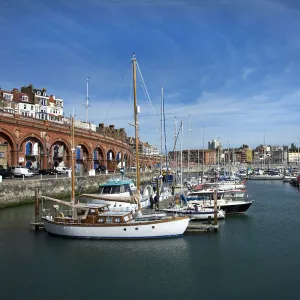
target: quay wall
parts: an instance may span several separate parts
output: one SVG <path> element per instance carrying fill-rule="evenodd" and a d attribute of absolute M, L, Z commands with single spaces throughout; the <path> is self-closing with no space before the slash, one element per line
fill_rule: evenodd
<path fill-rule="evenodd" d="M 59 177 L 55 178 L 39 179 L 13 180 L 7 181 L 3 180 L 0 184 L 0 208 L 3 208 L 25 204 L 33 203 L 35 198 L 35 191 L 37 187 L 41 194 L 47 196 L 60 199 L 64 199 L 71 196 L 71 178 L 67 177 Z M 99 184 L 106 182 L 110 178 L 114 178 L 114 175 L 97 175 L 93 176 L 75 176 L 75 187 L 76 195 L 84 193 L 94 193 L 98 191 Z M 146 183 L 152 180 L 152 173 L 141 173 L 141 183 Z M 125 175 L 130 178 L 135 179 L 135 175 Z"/>

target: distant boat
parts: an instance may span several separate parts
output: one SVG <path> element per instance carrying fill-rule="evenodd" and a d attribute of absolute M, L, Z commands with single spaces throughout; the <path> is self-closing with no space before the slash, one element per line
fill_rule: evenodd
<path fill-rule="evenodd" d="M 291 182 L 291 180 L 296 179 L 297 179 L 297 176 L 289 175 L 285 175 L 283 178 L 283 182 Z"/>
<path fill-rule="evenodd" d="M 225 212 L 226 215 L 229 214 L 243 213 L 247 211 L 254 201 L 253 200 L 235 199 L 224 199 L 224 192 L 218 191 L 217 192 L 217 207 Z M 213 198 L 214 196 L 214 192 L 215 191 L 212 190 L 208 191 L 199 191 L 191 192 L 186 198 L 188 202 L 191 205 L 198 204 L 203 206 L 201 207 L 210 208 L 214 208 L 214 202 Z"/>
<path fill-rule="evenodd" d="M 279 174 L 260 174 L 256 175 L 249 175 L 249 179 L 252 180 L 281 180 L 285 177 L 283 175 Z"/>
<path fill-rule="evenodd" d="M 197 204 L 193 205 L 189 205 L 181 207 L 177 207 L 160 209 L 159 211 L 167 213 L 171 213 L 173 214 L 175 213 L 188 216 L 192 219 L 201 220 L 208 220 L 208 218 L 214 219 L 214 207 L 211 208 L 203 207 L 197 203 Z M 217 218 L 220 219 L 224 219 L 225 217 L 225 213 L 224 211 L 219 209 L 217 212 Z"/>

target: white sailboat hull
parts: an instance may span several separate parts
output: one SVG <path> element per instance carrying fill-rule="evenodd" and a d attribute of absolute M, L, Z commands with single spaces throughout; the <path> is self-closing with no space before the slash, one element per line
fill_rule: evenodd
<path fill-rule="evenodd" d="M 136 223 L 115 225 L 117 224 L 109 225 L 89 225 L 85 226 L 82 224 L 70 224 L 56 223 L 52 221 L 47 217 L 43 218 L 45 230 L 49 233 L 60 236 L 76 238 L 99 239 L 140 239 L 161 238 L 181 236 L 185 231 L 189 222 L 189 218 L 182 218 L 165 220 L 158 222 L 148 222 L 144 224 Z"/>

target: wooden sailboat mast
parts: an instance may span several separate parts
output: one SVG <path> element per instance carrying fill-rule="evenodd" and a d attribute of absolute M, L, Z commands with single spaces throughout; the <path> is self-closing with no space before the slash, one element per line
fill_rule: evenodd
<path fill-rule="evenodd" d="M 75 146 L 74 137 L 75 133 L 74 126 L 74 114 L 71 119 L 71 203 L 74 204 L 75 204 L 75 170 L 74 166 L 75 160 Z"/>
<path fill-rule="evenodd" d="M 136 158 L 136 169 L 137 191 L 139 195 L 140 193 L 140 176 L 139 157 L 139 145 L 138 126 L 138 111 L 137 102 L 136 83 L 136 61 L 135 54 L 133 54 L 132 62 L 133 70 L 133 85 L 134 105 L 134 118 L 135 124 L 134 122 L 135 132 L 135 138 Z"/>

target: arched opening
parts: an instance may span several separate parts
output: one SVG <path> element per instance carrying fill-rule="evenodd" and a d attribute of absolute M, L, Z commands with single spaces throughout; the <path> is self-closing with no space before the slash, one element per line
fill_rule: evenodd
<path fill-rule="evenodd" d="M 121 152 L 118 152 L 116 156 L 116 165 L 118 169 L 120 169 L 124 167 L 122 161 L 122 156 Z"/>
<path fill-rule="evenodd" d="M 88 150 L 86 146 L 82 144 L 78 144 L 75 148 L 75 159 L 76 163 L 75 168 L 76 172 L 87 172 L 87 171 L 89 168 L 88 163 L 88 159 L 89 155 Z"/>
<path fill-rule="evenodd" d="M 43 168 L 43 161 L 42 154 L 44 154 L 43 147 L 41 141 L 34 137 L 28 136 L 30 137 L 25 138 L 20 145 L 19 152 L 19 160 L 18 164 L 22 166 L 24 166 L 28 168 L 39 169 Z"/>
<path fill-rule="evenodd" d="M 106 162 L 104 157 L 105 157 L 103 150 L 99 147 L 96 147 L 93 152 L 93 163 L 94 169 L 101 168 L 101 167 L 103 168 L 105 167 L 106 169 Z"/>
<path fill-rule="evenodd" d="M 16 161 L 16 152 L 14 146 L 13 141 L 9 135 L 4 132 L 1 131 L 0 134 L 0 164 L 3 168 L 7 168 L 16 164 L 14 161 L 15 159 Z"/>
<path fill-rule="evenodd" d="M 55 142 L 52 146 L 52 152 L 51 150 L 52 156 L 52 163 L 53 167 L 70 167 L 68 166 L 67 157 L 69 152 L 66 146 L 63 142 Z"/>
<path fill-rule="evenodd" d="M 111 171 L 116 169 L 116 165 L 115 156 L 114 152 L 111 150 L 110 149 L 107 153 L 107 170 L 111 170 Z"/>

